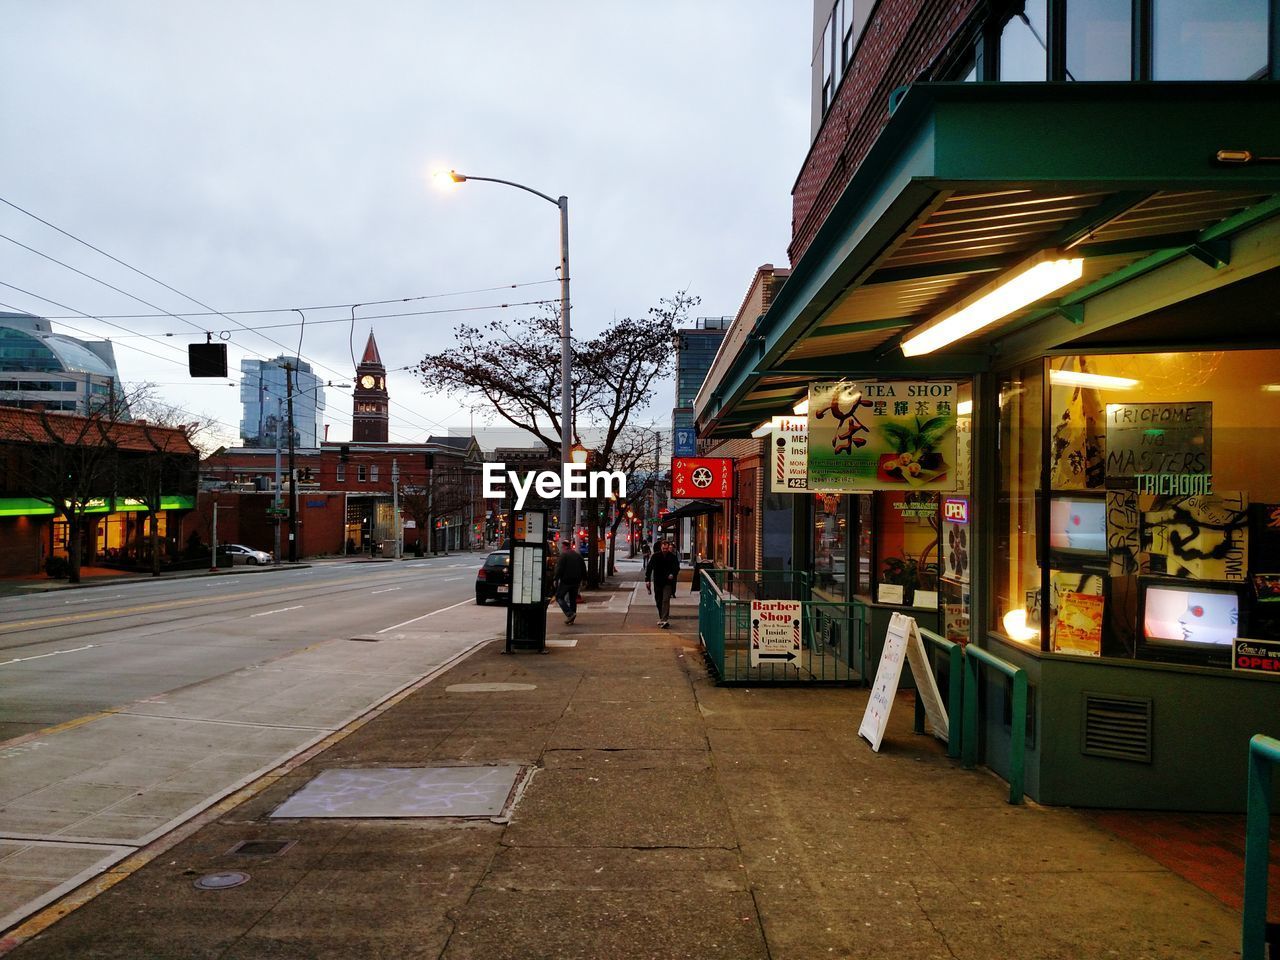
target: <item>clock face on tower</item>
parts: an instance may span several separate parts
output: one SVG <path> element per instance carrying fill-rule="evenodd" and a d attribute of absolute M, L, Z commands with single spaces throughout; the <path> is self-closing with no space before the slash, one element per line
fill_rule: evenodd
<path fill-rule="evenodd" d="M 367 374 L 361 377 L 360 384 L 365 389 L 373 389 L 375 385 L 375 378 L 371 375 Z"/>

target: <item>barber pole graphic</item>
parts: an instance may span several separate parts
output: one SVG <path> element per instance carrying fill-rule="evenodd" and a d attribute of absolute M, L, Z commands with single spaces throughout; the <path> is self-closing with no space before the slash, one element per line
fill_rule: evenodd
<path fill-rule="evenodd" d="M 808 491 L 807 471 L 808 457 L 808 427 L 807 418 L 794 416 L 777 416 L 772 419 L 772 431 L 770 435 L 770 445 L 772 451 L 770 493 L 803 493 Z"/>

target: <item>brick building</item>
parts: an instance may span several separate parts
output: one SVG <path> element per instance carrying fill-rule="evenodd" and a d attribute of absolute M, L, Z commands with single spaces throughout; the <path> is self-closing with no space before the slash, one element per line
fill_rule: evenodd
<path fill-rule="evenodd" d="M 467 550 L 484 546 L 488 508 L 481 495 L 480 473 L 483 456 L 473 437 L 432 437 L 422 444 L 380 443 L 322 443 L 319 447 L 295 449 L 298 557 L 370 551 L 374 543 L 383 551 L 402 528 L 405 552 L 414 552 L 420 540 L 424 550 Z M 215 454 L 202 463 L 200 501 L 184 528 L 184 536 L 208 543 L 213 533 L 213 502 L 219 503 L 217 539 L 273 552 L 276 556 L 287 555 L 288 519 L 275 517 L 277 458 L 275 450 L 235 448 Z M 280 456 L 279 504 L 287 514 L 289 500 L 287 457 Z M 401 511 L 400 528 L 394 515 L 393 479 L 398 483 Z"/>

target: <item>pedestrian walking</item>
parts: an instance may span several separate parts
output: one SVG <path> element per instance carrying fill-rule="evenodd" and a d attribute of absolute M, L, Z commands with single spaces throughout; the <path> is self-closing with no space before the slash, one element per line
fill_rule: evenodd
<path fill-rule="evenodd" d="M 664 629 L 669 629 L 670 602 L 675 593 L 679 569 L 679 559 L 670 540 L 660 540 L 658 549 L 646 566 L 645 574 L 646 588 L 654 597 L 658 612 L 658 625 Z"/>
<path fill-rule="evenodd" d="M 642 540 L 641 549 L 643 565 L 647 568 L 652 556 L 652 550 L 649 539 L 647 537 Z"/>
<path fill-rule="evenodd" d="M 585 578 L 586 566 L 582 557 L 567 538 L 561 544 L 561 552 L 556 567 L 553 579 L 554 595 L 565 616 L 565 623 L 571 625 L 575 622 L 578 593 L 582 582 Z"/>

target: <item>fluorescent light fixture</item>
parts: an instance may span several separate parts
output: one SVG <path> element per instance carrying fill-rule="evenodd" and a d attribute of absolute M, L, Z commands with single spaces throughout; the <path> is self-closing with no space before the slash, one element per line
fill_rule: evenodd
<path fill-rule="evenodd" d="M 794 415 L 799 416 L 807 416 L 809 409 L 809 400 L 807 396 L 805 398 L 799 401 L 794 405 L 793 410 Z"/>
<path fill-rule="evenodd" d="M 967 400 L 958 402 L 956 410 L 958 416 L 968 416 L 972 414 L 973 404 L 972 400 Z"/>
<path fill-rule="evenodd" d="M 773 425 L 771 420 L 766 420 L 753 430 L 751 434 L 752 438 L 761 438 L 770 435 Z"/>
<path fill-rule="evenodd" d="M 1050 380 L 1052 384 L 1064 386 L 1076 386 L 1101 389 L 1128 390 L 1140 385 L 1140 381 L 1129 378 L 1118 377 L 1063 370 L 1050 370 Z"/>
<path fill-rule="evenodd" d="M 901 344 L 904 356 L 915 356 L 930 353 L 980 330 L 1080 278 L 1083 272 L 1083 258 L 1050 258 L 1054 251 L 1047 251 L 1031 259 L 920 327 Z"/>
<path fill-rule="evenodd" d="M 1270 384 L 1265 384 L 1261 387 L 1263 391 L 1280 393 L 1280 383 L 1274 383 Z"/>

